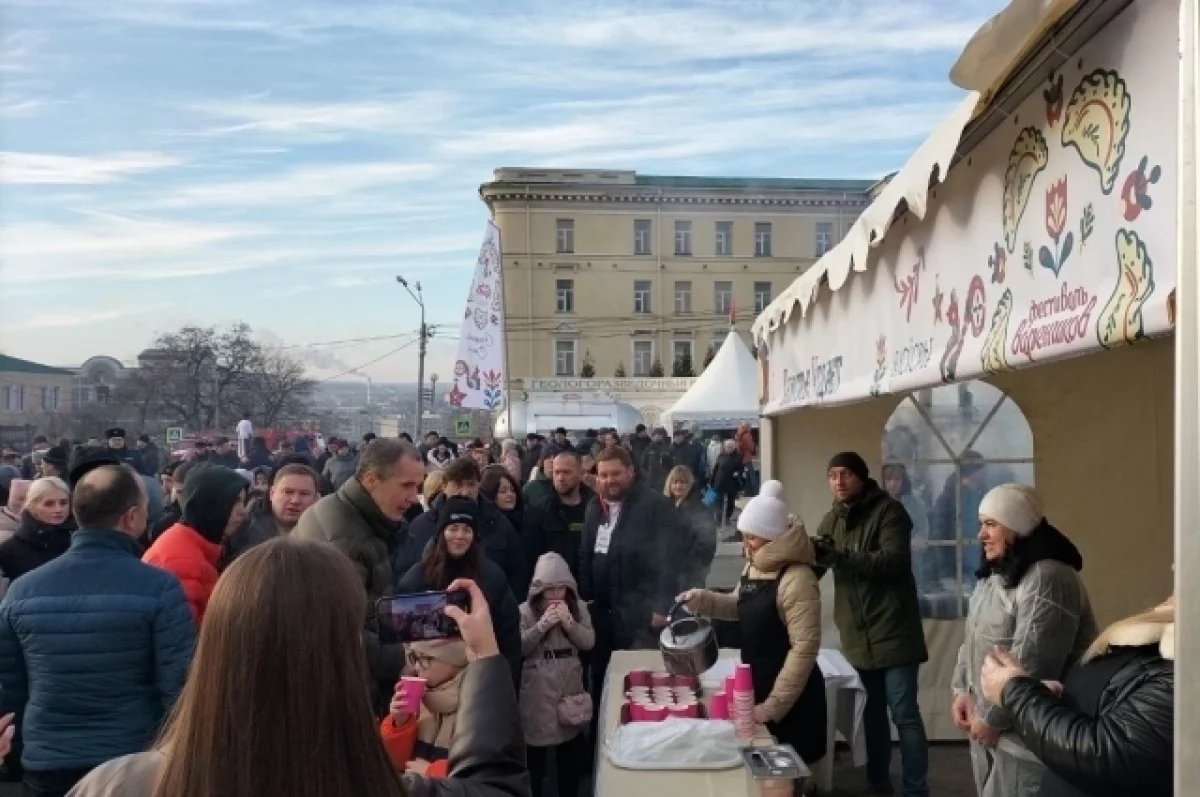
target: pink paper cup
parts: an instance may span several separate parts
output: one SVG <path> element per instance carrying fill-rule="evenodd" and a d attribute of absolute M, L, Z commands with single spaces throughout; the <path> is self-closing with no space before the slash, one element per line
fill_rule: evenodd
<path fill-rule="evenodd" d="M 651 677 L 649 671 L 642 669 L 636 669 L 630 671 L 628 675 L 629 683 L 631 687 L 649 687 L 651 684 Z"/>
<path fill-rule="evenodd" d="M 422 699 L 427 687 L 426 679 L 415 677 L 401 677 L 401 689 L 400 689 L 406 714 L 420 714 Z"/>
<path fill-rule="evenodd" d="M 727 696 L 731 699 L 735 689 L 735 676 L 728 676 L 724 681 L 723 689 Z"/>
<path fill-rule="evenodd" d="M 753 691 L 754 687 L 752 677 L 751 668 L 749 664 L 739 663 L 736 668 L 734 679 L 734 684 L 735 690 Z"/>
<path fill-rule="evenodd" d="M 729 719 L 729 709 L 728 696 L 724 691 L 713 693 L 710 703 L 708 711 L 710 719 L 714 719 L 725 720 Z"/>
<path fill-rule="evenodd" d="M 699 679 L 697 676 L 687 675 L 676 675 L 674 678 L 674 686 L 678 688 L 681 687 L 685 687 L 693 689 L 693 690 L 699 687 Z"/>
<path fill-rule="evenodd" d="M 673 706 L 667 709 L 668 716 L 672 718 L 677 718 L 686 719 L 691 717 L 689 708 L 685 706 Z"/>
<path fill-rule="evenodd" d="M 670 688 L 673 684 L 673 676 L 664 671 L 651 673 L 651 685 L 654 687 L 665 687 Z"/>
<path fill-rule="evenodd" d="M 637 703 L 627 703 L 630 718 L 632 722 L 644 722 L 646 719 L 644 706 Z"/>
<path fill-rule="evenodd" d="M 649 706 L 644 709 L 646 721 L 655 722 L 659 722 L 665 720 L 668 714 L 668 709 L 664 706 L 657 705 L 653 706 Z"/>

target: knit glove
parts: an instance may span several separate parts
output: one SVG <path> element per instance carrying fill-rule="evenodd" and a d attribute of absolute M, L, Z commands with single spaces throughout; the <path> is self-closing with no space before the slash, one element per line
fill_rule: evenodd
<path fill-rule="evenodd" d="M 815 537 L 813 540 L 816 562 L 819 565 L 825 567 L 832 567 L 837 565 L 842 559 L 842 552 L 838 550 L 832 537 L 826 535 Z"/>
<path fill-rule="evenodd" d="M 543 634 L 547 633 L 558 621 L 557 617 L 552 611 L 546 610 L 538 621 L 536 625 L 537 630 Z"/>

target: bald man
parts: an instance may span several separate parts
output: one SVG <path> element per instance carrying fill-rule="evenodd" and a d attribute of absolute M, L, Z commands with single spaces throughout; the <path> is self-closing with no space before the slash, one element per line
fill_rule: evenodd
<path fill-rule="evenodd" d="M 128 465 L 103 464 L 85 473 L 76 484 L 72 499 L 78 527 L 67 553 L 14 581 L 0 605 L 0 714 L 15 713 L 22 738 L 25 793 L 37 797 L 62 797 L 92 768 L 111 759 L 147 749 L 183 687 L 194 646 L 194 625 L 179 582 L 169 573 L 141 562 L 138 538 L 145 528 L 148 499 L 141 477 Z"/>

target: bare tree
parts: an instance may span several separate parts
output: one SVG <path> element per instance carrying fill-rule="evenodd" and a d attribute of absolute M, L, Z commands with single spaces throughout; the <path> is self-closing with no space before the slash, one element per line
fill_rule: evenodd
<path fill-rule="evenodd" d="M 312 393 L 316 383 L 306 377 L 304 364 L 280 349 L 263 351 L 260 367 L 247 376 L 244 393 L 253 409 L 246 415 L 255 419 L 260 426 L 269 427 L 282 420 L 295 420 L 307 414 Z"/>

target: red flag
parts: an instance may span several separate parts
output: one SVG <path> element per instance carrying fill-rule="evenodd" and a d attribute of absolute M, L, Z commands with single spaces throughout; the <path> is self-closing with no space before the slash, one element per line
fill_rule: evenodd
<path fill-rule="evenodd" d="M 736 321 L 737 315 L 736 306 L 731 306 L 729 317 L 729 321 L 731 326 L 736 325 Z"/>

